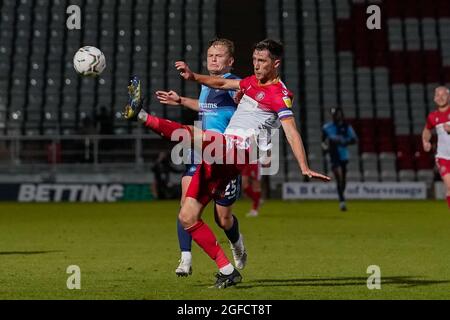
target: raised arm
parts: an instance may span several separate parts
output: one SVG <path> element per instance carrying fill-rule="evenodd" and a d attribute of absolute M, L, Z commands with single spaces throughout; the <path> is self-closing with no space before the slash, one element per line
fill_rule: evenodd
<path fill-rule="evenodd" d="M 240 80 L 232 79 L 227 79 L 220 77 L 216 77 L 205 75 L 198 74 L 191 71 L 189 67 L 185 62 L 181 61 L 177 61 L 175 64 L 176 70 L 180 71 L 180 75 L 186 80 L 194 81 L 212 88 L 226 90 L 236 90 L 240 89 Z"/>
<path fill-rule="evenodd" d="M 310 178 L 314 178 L 319 179 L 325 181 L 330 181 L 330 178 L 326 176 L 311 170 L 308 164 L 305 151 L 303 144 L 302 139 L 297 129 L 295 121 L 293 117 L 289 117 L 281 120 L 282 126 L 289 144 L 292 150 L 297 161 L 301 171 L 304 176 L 308 176 Z"/>
<path fill-rule="evenodd" d="M 174 91 L 168 91 L 170 92 L 162 91 L 157 91 L 155 94 L 160 103 L 168 105 L 179 106 L 181 105 L 194 111 L 199 112 L 199 104 L 197 99 L 195 99 L 184 97 L 179 95 Z"/>

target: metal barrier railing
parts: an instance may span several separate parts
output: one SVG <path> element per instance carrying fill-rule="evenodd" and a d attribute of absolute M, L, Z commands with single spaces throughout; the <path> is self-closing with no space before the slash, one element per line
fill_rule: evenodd
<path fill-rule="evenodd" d="M 76 166 L 90 168 L 97 168 L 117 166 L 138 166 L 152 161 L 163 148 L 164 143 L 158 136 L 145 134 L 132 134 L 130 135 L 66 135 L 44 136 L 0 136 L 0 167 L 15 171 L 26 168 L 51 168 L 55 171 L 59 168 L 68 168 Z"/>

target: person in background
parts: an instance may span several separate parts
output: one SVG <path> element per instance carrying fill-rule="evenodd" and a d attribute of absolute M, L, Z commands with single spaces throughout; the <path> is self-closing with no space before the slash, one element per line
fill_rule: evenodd
<path fill-rule="evenodd" d="M 338 107 L 335 107 L 330 110 L 332 118 L 332 120 L 324 125 L 322 129 L 322 146 L 324 151 L 328 153 L 331 167 L 336 180 L 337 189 L 340 205 L 340 211 L 346 211 L 347 209 L 345 196 L 347 167 L 349 159 L 348 145 L 355 144 L 357 140 L 357 137 L 351 125 L 346 122 L 342 108 Z"/>

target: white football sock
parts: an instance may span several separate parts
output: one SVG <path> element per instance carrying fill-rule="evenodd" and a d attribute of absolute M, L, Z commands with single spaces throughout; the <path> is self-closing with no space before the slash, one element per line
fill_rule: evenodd
<path fill-rule="evenodd" d="M 182 251 L 181 254 L 181 260 L 187 262 L 191 262 L 192 260 L 192 253 L 189 251 Z"/>
<path fill-rule="evenodd" d="M 233 265 L 230 262 L 229 264 L 219 269 L 220 272 L 224 275 L 229 275 L 233 273 L 234 269 Z"/>
<path fill-rule="evenodd" d="M 148 114 L 145 110 L 141 109 L 138 115 L 138 120 L 143 123 L 146 123 L 148 115 Z"/>

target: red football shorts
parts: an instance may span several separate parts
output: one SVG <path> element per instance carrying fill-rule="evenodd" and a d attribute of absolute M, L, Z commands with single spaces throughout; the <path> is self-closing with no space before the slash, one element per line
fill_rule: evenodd
<path fill-rule="evenodd" d="M 442 178 L 448 174 L 450 174 L 450 160 L 440 158 L 436 158 L 436 164 L 439 170 L 440 174 Z"/>
<path fill-rule="evenodd" d="M 223 139 L 223 143 L 226 148 L 224 151 L 224 157 L 228 154 L 230 159 L 234 159 L 233 163 L 228 164 L 224 160 L 222 164 L 216 163 L 208 163 L 204 161 L 198 166 L 196 171 L 193 176 L 187 191 L 186 196 L 195 199 L 205 206 L 208 204 L 211 199 L 220 200 L 225 194 L 226 186 L 240 175 L 243 168 L 247 166 L 249 155 L 249 149 L 243 149 L 244 151 L 240 153 L 237 150 L 237 146 L 240 146 L 240 142 L 237 137 L 217 135 L 218 139 Z M 238 156 L 242 162 L 237 161 Z"/>

